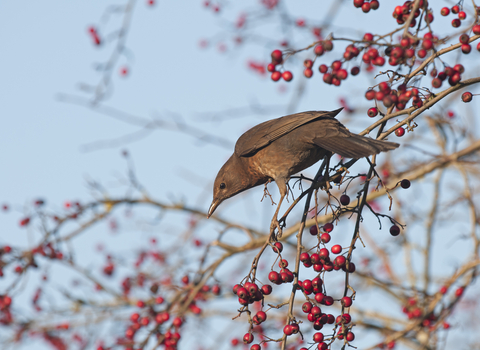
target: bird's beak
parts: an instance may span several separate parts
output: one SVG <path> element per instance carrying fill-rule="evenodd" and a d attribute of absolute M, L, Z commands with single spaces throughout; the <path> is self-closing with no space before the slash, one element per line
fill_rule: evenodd
<path fill-rule="evenodd" d="M 207 218 L 209 218 L 214 212 L 218 206 L 221 202 L 221 200 L 215 199 L 212 202 L 208 211 Z"/>

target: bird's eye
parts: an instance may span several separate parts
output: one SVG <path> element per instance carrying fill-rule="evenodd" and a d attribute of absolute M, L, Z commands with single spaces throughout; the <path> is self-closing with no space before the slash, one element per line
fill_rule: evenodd
<path fill-rule="evenodd" d="M 220 189 L 225 189 L 226 187 L 225 183 L 221 183 L 220 185 Z"/>

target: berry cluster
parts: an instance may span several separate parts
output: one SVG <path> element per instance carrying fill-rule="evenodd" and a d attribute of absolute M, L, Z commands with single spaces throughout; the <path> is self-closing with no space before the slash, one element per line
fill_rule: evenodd
<path fill-rule="evenodd" d="M 381 82 L 378 86 L 378 91 L 371 89 L 365 93 L 365 98 L 368 100 L 375 100 L 382 103 L 387 108 L 395 106 L 397 110 L 404 110 L 409 101 L 412 100 L 412 105 L 418 108 L 422 106 L 423 104 L 418 88 L 410 88 L 409 90 L 405 84 L 399 85 L 396 90 L 391 88 L 387 82 Z M 375 117 L 378 113 L 377 108 L 370 108 L 367 114 L 371 117 Z"/>
<path fill-rule="evenodd" d="M 461 9 L 459 5 L 455 5 L 450 9 L 447 7 L 443 7 L 440 12 L 442 16 L 448 16 L 450 13 L 459 15 L 457 16 L 458 18 L 453 19 L 451 23 L 451 25 L 455 28 L 460 27 L 461 23 L 461 21 L 465 20 L 467 17 L 467 13 L 462 10 Z"/>
<path fill-rule="evenodd" d="M 414 7 L 414 1 L 407 1 L 401 6 L 396 6 L 392 15 L 396 20 L 399 25 L 404 24 L 409 18 L 412 11 Z M 415 12 L 409 26 L 413 27 L 417 24 L 416 20 L 421 14 L 420 8 L 428 8 L 428 1 L 421 0 L 419 4 L 419 8 Z M 432 23 L 434 19 L 433 14 L 427 9 L 425 19 L 428 23 Z"/>
<path fill-rule="evenodd" d="M 435 69 L 430 73 L 433 78 L 432 83 L 433 88 L 440 88 L 444 81 L 448 79 L 448 83 L 452 86 L 458 84 L 461 80 L 461 74 L 463 74 L 465 70 L 464 65 L 458 64 L 453 67 L 445 67 L 444 71 L 439 72 Z"/>
<path fill-rule="evenodd" d="M 313 339 L 317 349 L 327 349 L 329 343 L 333 343 L 337 338 L 349 342 L 353 341 L 355 337 L 351 331 L 353 326 L 351 316 L 347 310 L 353 305 L 352 297 L 346 295 L 342 298 L 337 300 L 342 305 L 342 313 L 335 318 L 333 314 L 323 313 L 321 307 L 329 307 L 335 303 L 335 299 L 331 296 L 327 295 L 323 280 L 320 273 L 342 270 L 347 273 L 353 273 L 356 269 L 355 264 L 342 254 L 343 248 L 336 243 L 328 250 L 325 244 L 330 242 L 331 238 L 330 234 L 334 227 L 332 223 L 326 223 L 321 233 L 316 225 L 309 228 L 311 235 L 319 237 L 319 244 L 313 248 L 314 252 L 303 251 L 299 258 L 305 268 L 312 268 L 318 275 L 312 279 L 299 280 L 294 289 L 301 291 L 307 300 L 302 304 L 302 309 L 315 332 Z M 245 307 L 256 302 L 263 302 L 265 296 L 272 293 L 272 286 L 264 284 L 261 288 L 252 280 L 247 282 L 235 285 L 232 290 L 238 298 L 238 302 Z M 279 285 L 285 283 L 290 283 L 294 281 L 294 273 L 288 269 L 288 261 L 282 258 L 283 244 L 276 241 L 272 246 L 273 251 L 278 254 L 280 272 L 271 271 L 268 276 L 269 280 L 274 284 Z M 250 331 L 243 336 L 243 343 L 248 344 L 254 342 L 253 327 L 261 325 L 267 318 L 267 311 L 260 309 L 251 319 L 252 325 Z M 300 322 L 293 318 L 283 329 L 284 336 L 294 335 L 300 332 Z M 333 334 L 327 336 L 319 332 L 327 323 L 336 326 Z M 350 201 L 348 195 L 343 195 L 341 202 L 346 206 Z M 261 350 L 260 344 L 251 345 L 251 350 Z M 331 258 L 330 253 L 337 255 Z M 256 331 L 260 332 L 257 327 Z"/>
<path fill-rule="evenodd" d="M 362 0 L 354 0 L 353 3 L 353 5 L 357 8 L 361 8 L 364 13 L 368 13 L 371 10 L 376 10 L 379 8 L 379 4 L 380 5 L 378 0 L 372 0 L 368 1 Z"/>
<path fill-rule="evenodd" d="M 11 297 L 7 295 L 0 295 L 0 324 L 5 325 L 11 324 L 13 320 L 10 308 L 12 301 Z"/>

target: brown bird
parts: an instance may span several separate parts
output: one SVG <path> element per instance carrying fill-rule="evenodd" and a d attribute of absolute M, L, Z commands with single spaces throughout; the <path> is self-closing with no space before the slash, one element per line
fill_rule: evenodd
<path fill-rule="evenodd" d="M 273 180 L 277 183 L 281 195 L 272 225 L 276 220 L 280 206 L 287 193 L 287 182 L 291 176 L 309 167 L 325 157 L 336 153 L 344 157 L 357 159 L 397 148 L 400 144 L 372 139 L 352 133 L 342 124 L 334 118 L 343 108 L 332 111 L 310 111 L 289 115 L 264 122 L 250 129 L 241 136 L 236 143 L 234 153 L 223 166 L 218 173 L 214 183 L 212 204 L 209 209 L 207 217 L 211 216 L 219 205 L 226 199 L 246 190 Z"/>

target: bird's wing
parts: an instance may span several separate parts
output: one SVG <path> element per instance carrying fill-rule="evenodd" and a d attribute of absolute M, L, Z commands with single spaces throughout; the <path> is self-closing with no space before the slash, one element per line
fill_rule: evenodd
<path fill-rule="evenodd" d="M 353 158 L 357 159 L 400 147 L 397 143 L 374 139 L 352 133 L 345 128 L 340 122 L 335 119 L 326 119 L 319 123 L 312 123 L 312 127 L 305 132 L 305 137 L 308 138 L 307 142 L 310 142 L 322 148 L 347 158 Z"/>
<path fill-rule="evenodd" d="M 252 156 L 260 150 L 279 138 L 287 134 L 293 130 L 314 120 L 321 118 L 334 118 L 343 108 L 332 111 L 310 111 L 289 115 L 264 122 L 252 128 L 243 134 L 238 140 L 235 146 L 235 154 L 239 157 L 248 157 Z"/>

